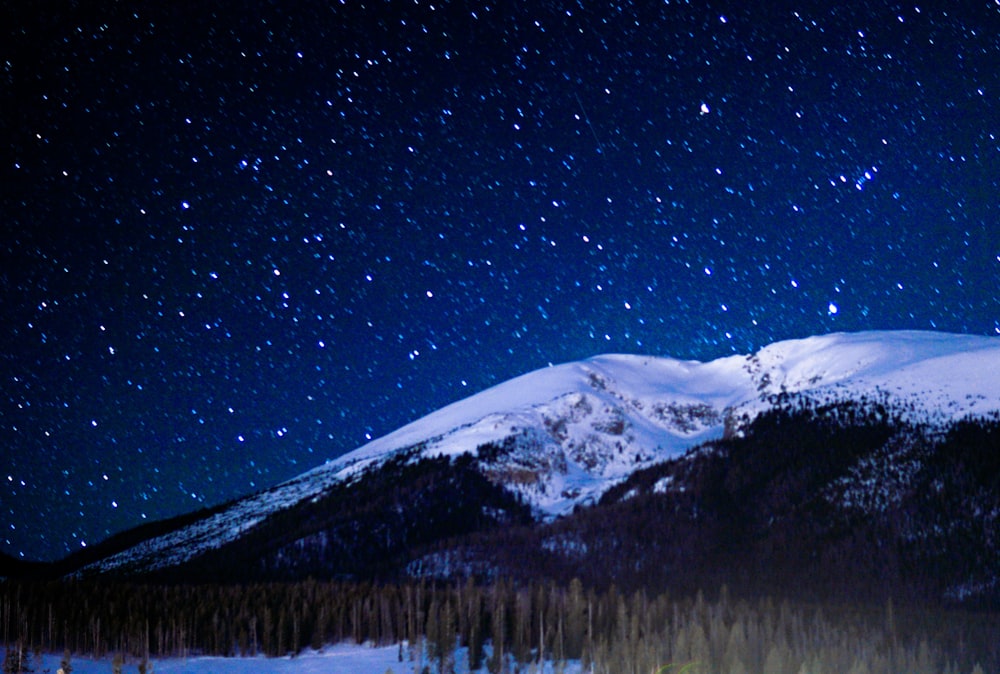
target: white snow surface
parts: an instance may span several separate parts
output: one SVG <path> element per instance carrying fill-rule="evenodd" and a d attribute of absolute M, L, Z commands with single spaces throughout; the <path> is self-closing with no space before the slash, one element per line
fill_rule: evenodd
<path fill-rule="evenodd" d="M 571 393 L 593 393 L 592 373 L 611 383 L 611 395 L 626 395 L 635 400 L 675 402 L 681 404 L 706 404 L 716 409 L 734 408 L 756 399 L 763 372 L 770 375 L 766 391 L 808 392 L 850 382 L 852 392 L 884 390 L 904 398 L 920 399 L 930 394 L 923 406 L 930 411 L 940 403 L 970 396 L 983 398 L 983 407 L 1000 407 L 1000 338 L 915 331 L 883 331 L 856 333 L 841 333 L 773 343 L 752 356 L 731 356 L 706 363 L 645 356 L 607 355 L 533 371 L 447 406 L 312 471 L 316 473 L 335 468 L 343 469 L 394 450 L 431 439 L 435 451 L 456 454 L 467 450 L 461 443 L 443 441 L 492 417 L 509 417 L 512 412 L 537 409 Z M 481 439 L 490 440 L 495 434 L 485 432 Z M 965 410 L 956 409 L 954 416 L 960 416 Z"/>
<path fill-rule="evenodd" d="M 919 396 L 931 390 L 984 396 L 996 402 L 1000 397 L 1000 342 L 997 338 L 918 331 L 842 333 L 776 343 L 762 349 L 756 356 L 765 370 L 771 372 L 772 383 L 796 391 L 850 381 L 859 389 L 877 386 L 900 395 Z"/>
<path fill-rule="evenodd" d="M 396 674 L 419 673 L 424 665 L 429 664 L 428 658 L 409 660 L 404 647 L 404 662 L 399 662 L 399 645 L 377 647 L 346 643 L 328 646 L 318 651 L 308 650 L 297 655 L 272 658 L 260 657 L 227 657 L 205 656 L 162 658 L 151 658 L 152 674 L 384 674 L 390 671 Z M 112 671 L 112 657 L 96 658 L 74 654 L 70 660 L 73 674 L 107 674 Z M 44 653 L 39 660 L 32 655 L 31 666 L 35 672 L 57 672 L 63 655 Z M 457 667 L 455 671 L 471 671 L 478 674 L 487 672 L 486 666 L 476 670 L 469 670 L 466 649 L 458 649 L 455 654 Z M 579 661 L 569 661 L 562 670 L 563 674 L 581 674 L 582 670 Z M 552 674 L 556 671 L 555 662 L 544 662 L 540 674 Z M 124 673 L 137 671 L 138 662 L 129 658 L 123 668 Z M 4 651 L 0 647 L 0 660 Z M 432 664 L 431 671 L 437 671 Z"/>
<path fill-rule="evenodd" d="M 749 356 L 730 356 L 706 363 L 637 355 L 605 355 L 533 371 L 454 403 L 269 490 L 238 501 L 212 517 L 104 560 L 102 567 L 156 568 L 176 563 L 235 538 L 274 511 L 317 496 L 331 486 L 418 444 L 420 456 L 461 455 L 512 436 L 518 438 L 515 450 L 484 467 L 489 477 L 522 494 L 541 517 L 555 517 L 592 500 L 637 469 L 679 454 L 704 441 L 722 436 L 727 422 L 746 414 L 751 418 L 769 406 L 768 396 L 784 391 L 839 401 L 884 395 L 904 405 L 917 420 L 940 422 L 1000 410 L 1000 338 L 917 331 L 885 331 L 835 334 L 774 343 Z"/>

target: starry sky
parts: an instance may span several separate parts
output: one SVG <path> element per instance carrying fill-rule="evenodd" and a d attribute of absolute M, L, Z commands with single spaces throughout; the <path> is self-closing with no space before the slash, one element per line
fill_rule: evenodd
<path fill-rule="evenodd" d="M 0 383 L 0 552 L 51 560 L 130 526 L 214 504 L 276 484 L 457 399 L 532 369 L 609 351 L 705 359 L 752 351 L 775 340 L 843 330 L 926 329 L 992 335 L 1000 330 L 1000 1 L 954 2 L 545 2 L 341 1 L 325 2 L 70 2 L 14 2 L 0 6 Z"/>

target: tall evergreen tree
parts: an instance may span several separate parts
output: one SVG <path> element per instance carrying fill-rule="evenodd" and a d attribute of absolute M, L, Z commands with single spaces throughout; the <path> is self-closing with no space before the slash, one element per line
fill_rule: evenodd
<path fill-rule="evenodd" d="M 70 674 L 73 670 L 71 663 L 71 655 L 68 648 L 64 650 L 60 663 L 60 670 L 65 674 Z"/>
<path fill-rule="evenodd" d="M 487 663 L 488 671 L 492 674 L 502 674 L 506 669 L 505 664 L 506 654 L 505 650 L 508 636 L 506 627 L 507 617 L 505 598 L 503 594 L 502 586 L 494 584 L 492 606 L 490 619 L 491 623 L 491 635 L 492 651 Z"/>

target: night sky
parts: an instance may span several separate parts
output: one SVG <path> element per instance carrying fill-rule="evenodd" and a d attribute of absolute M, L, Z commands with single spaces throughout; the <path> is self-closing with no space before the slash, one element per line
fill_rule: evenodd
<path fill-rule="evenodd" d="M 271 2 L 254 7 L 224 2 L 12 2 L 0 8 L 0 218 L 0 552 L 51 560 L 122 529 L 264 489 L 453 401 L 532 369 L 609 351 L 705 359 L 752 351 L 775 340 L 843 330 L 926 329 L 993 335 L 1000 324 L 1000 2 L 896 3 L 602 2 Z"/>

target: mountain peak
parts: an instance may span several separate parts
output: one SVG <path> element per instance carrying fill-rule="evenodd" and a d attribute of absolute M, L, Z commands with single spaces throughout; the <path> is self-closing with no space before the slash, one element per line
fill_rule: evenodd
<path fill-rule="evenodd" d="M 865 332 L 833 334 L 771 344 L 754 354 L 700 362 L 648 356 L 609 354 L 536 370 L 449 405 L 274 488 L 218 509 L 205 519 L 104 560 L 99 566 L 149 569 L 172 565 L 239 538 L 273 513 L 320 496 L 338 484 L 345 484 L 397 457 L 420 458 L 473 456 L 489 481 L 517 494 L 542 519 L 560 516 L 591 502 L 639 469 L 680 455 L 698 444 L 723 437 L 771 407 L 775 395 L 792 394 L 837 402 L 887 396 L 899 401 L 917 421 L 941 422 L 1000 409 L 1000 339 L 928 332 Z"/>
<path fill-rule="evenodd" d="M 427 442 L 432 451 L 461 453 L 475 448 L 467 442 L 451 442 L 460 438 L 472 442 L 497 440 L 502 419 L 515 419 L 572 394 L 593 396 L 609 404 L 641 409 L 650 406 L 707 406 L 720 413 L 756 402 L 768 394 L 783 392 L 799 393 L 842 388 L 845 396 L 856 390 L 883 389 L 901 397 L 918 399 L 926 395 L 922 408 L 951 407 L 953 417 L 973 411 L 957 400 L 971 395 L 984 401 L 979 407 L 1000 408 L 1000 340 L 995 338 L 922 331 L 874 331 L 853 333 L 837 333 L 772 343 L 754 354 L 730 356 L 707 362 L 638 355 L 606 354 L 530 372 L 449 405 L 318 468 L 347 467 L 393 450 Z"/>

